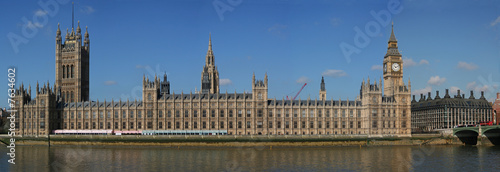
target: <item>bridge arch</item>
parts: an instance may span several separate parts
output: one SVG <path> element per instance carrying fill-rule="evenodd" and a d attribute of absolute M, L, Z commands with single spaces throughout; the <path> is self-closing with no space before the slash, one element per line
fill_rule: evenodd
<path fill-rule="evenodd" d="M 478 140 L 479 132 L 473 129 L 465 129 L 463 130 L 459 130 L 454 132 L 454 136 L 455 134 L 461 141 L 467 145 L 476 145 Z"/>
<path fill-rule="evenodd" d="M 484 131 L 483 130 L 483 135 L 486 136 L 491 143 L 497 146 L 498 145 L 500 145 L 500 127 L 496 127 L 494 128 L 490 128 Z"/>

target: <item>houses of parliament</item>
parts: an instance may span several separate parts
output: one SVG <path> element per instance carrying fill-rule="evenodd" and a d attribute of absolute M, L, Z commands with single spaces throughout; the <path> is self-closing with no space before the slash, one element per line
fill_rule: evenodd
<path fill-rule="evenodd" d="M 170 93 L 170 83 L 167 79 L 167 75 L 142 78 L 142 100 L 99 101 L 89 99 L 89 80 L 90 40 L 87 27 L 83 36 L 79 21 L 76 29 L 67 30 L 63 41 L 59 24 L 55 40 L 55 82 L 52 86 L 48 83 L 38 84 L 34 90 L 21 84 L 16 91 L 14 110 L 18 112 L 16 118 L 16 136 L 44 136 L 61 133 L 70 134 L 117 134 L 178 135 L 321 135 L 365 135 L 371 137 L 396 136 L 406 137 L 411 135 L 411 101 L 410 96 L 411 84 L 403 82 L 403 63 L 402 56 L 398 50 L 398 42 L 392 29 L 388 44 L 387 53 L 379 58 L 383 65 L 383 80 L 362 80 L 359 94 L 355 100 L 326 100 L 326 84 L 322 78 L 319 90 L 319 99 L 294 100 L 274 99 L 268 97 L 268 85 L 272 83 L 266 74 L 263 79 L 249 78 L 252 89 L 251 93 L 237 93 L 219 92 L 219 75 L 210 37 L 204 65 L 201 71 L 201 91 L 194 93 Z"/>

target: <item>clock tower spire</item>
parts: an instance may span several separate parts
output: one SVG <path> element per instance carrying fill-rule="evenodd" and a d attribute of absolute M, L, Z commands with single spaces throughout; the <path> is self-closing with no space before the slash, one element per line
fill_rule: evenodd
<path fill-rule="evenodd" d="M 398 42 L 395 36 L 394 31 L 393 22 L 392 24 L 391 34 L 388 43 L 388 47 L 386 55 L 384 56 L 383 65 L 384 90 L 384 96 L 394 96 L 395 89 L 399 86 L 405 86 L 402 80 L 403 74 L 403 63 L 402 56 L 398 49 Z"/>

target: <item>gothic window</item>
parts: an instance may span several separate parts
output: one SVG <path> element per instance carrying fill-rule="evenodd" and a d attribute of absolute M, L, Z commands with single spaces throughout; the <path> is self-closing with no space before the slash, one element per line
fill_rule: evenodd
<path fill-rule="evenodd" d="M 67 65 L 66 68 L 66 78 L 69 78 L 69 65 Z"/>
<path fill-rule="evenodd" d="M 65 66 L 63 64 L 62 69 L 62 74 L 63 76 L 61 77 L 65 78 L 65 74 L 66 70 L 65 72 Z"/>
<path fill-rule="evenodd" d="M 75 66 L 71 65 L 71 72 L 70 72 L 71 74 L 71 78 L 75 77 L 74 76 L 74 67 Z"/>
<path fill-rule="evenodd" d="M 148 93 L 148 100 L 152 100 L 151 95 L 152 94 Z"/>
<path fill-rule="evenodd" d="M 262 99 L 262 93 L 258 93 L 258 99 Z"/>

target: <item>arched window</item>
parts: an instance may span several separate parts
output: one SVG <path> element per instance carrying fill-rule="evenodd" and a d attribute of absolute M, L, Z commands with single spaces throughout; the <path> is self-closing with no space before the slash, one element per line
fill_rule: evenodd
<path fill-rule="evenodd" d="M 72 90 L 70 95 L 71 99 L 70 98 L 71 102 L 74 102 L 74 94 Z"/>
<path fill-rule="evenodd" d="M 65 78 L 65 66 L 63 64 L 62 69 L 62 74 L 63 76 L 61 77 Z"/>
<path fill-rule="evenodd" d="M 71 78 L 75 77 L 74 76 L 74 67 L 75 66 L 71 65 Z"/>
<path fill-rule="evenodd" d="M 66 78 L 69 78 L 69 65 L 67 65 L 66 68 Z"/>
<path fill-rule="evenodd" d="M 148 100 L 152 100 L 151 95 L 152 94 L 148 93 Z"/>

